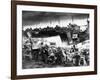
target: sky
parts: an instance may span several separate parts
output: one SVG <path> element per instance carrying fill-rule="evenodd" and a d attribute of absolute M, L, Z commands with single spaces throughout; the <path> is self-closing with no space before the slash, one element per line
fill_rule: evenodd
<path fill-rule="evenodd" d="M 24 30 L 28 28 L 33 28 L 31 29 L 38 28 L 43 28 L 48 26 L 52 27 L 56 27 L 54 26 L 59 25 L 61 27 L 67 27 L 68 24 L 71 23 L 79 25 L 87 25 L 87 19 L 89 18 L 89 14 L 85 14 L 73 13 L 62 13 L 58 12 L 60 13 L 54 12 L 47 12 L 33 11 L 22 11 L 22 26 L 23 30 Z"/>

